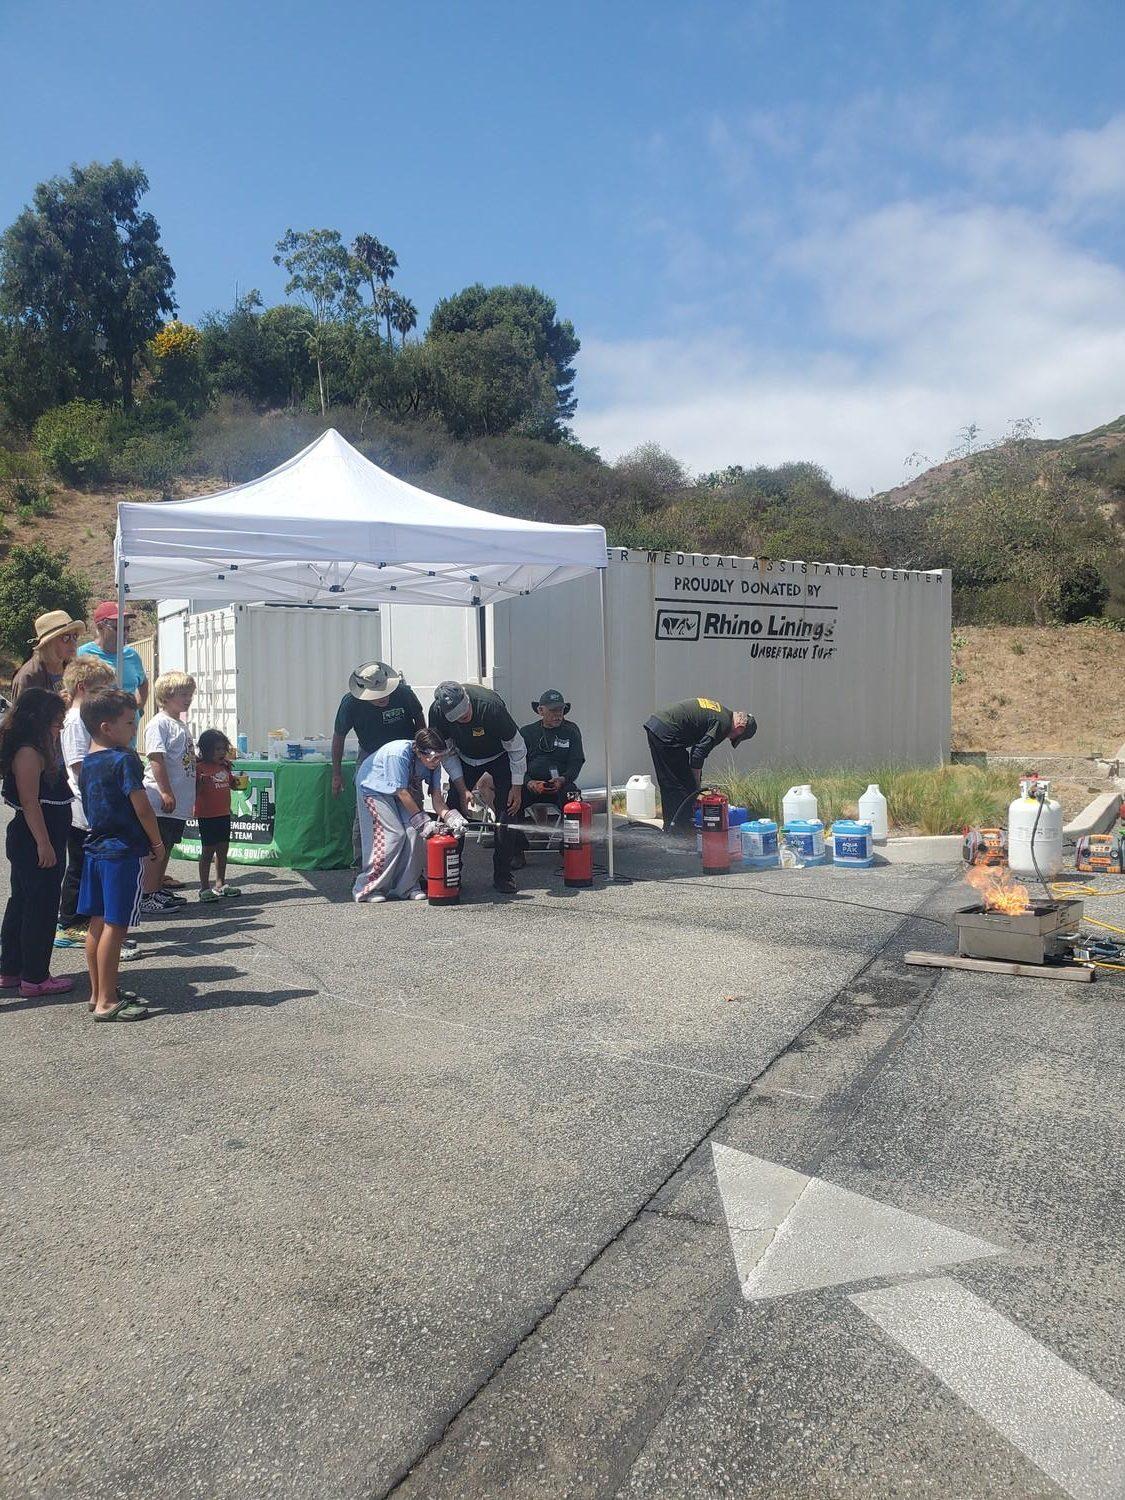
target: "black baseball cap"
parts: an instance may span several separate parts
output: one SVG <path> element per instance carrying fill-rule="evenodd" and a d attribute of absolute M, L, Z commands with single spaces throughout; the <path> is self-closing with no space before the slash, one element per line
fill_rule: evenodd
<path fill-rule="evenodd" d="M 447 680 L 439 684 L 435 690 L 434 701 L 440 712 L 448 719 L 454 719 L 463 716 L 467 708 L 472 707 L 464 686 L 459 682 Z"/>

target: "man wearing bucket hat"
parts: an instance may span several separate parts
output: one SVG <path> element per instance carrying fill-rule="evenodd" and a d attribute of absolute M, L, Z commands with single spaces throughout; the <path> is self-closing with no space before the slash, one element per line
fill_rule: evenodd
<path fill-rule="evenodd" d="M 508 827 L 508 820 L 519 815 L 527 756 L 525 742 L 500 695 L 484 687 L 447 680 L 438 685 L 429 713 L 429 727 L 442 734 L 451 753 L 445 767 L 450 779 L 449 804 L 466 817 L 469 812 L 469 793 L 486 776 L 490 777 L 495 791 L 496 830 L 493 859 L 493 883 L 496 890 L 513 895 L 516 888 L 510 876 L 514 861 L 522 864 L 526 838 Z"/>
<path fill-rule="evenodd" d="M 331 750 L 333 795 L 339 795 L 342 788 L 342 760 L 345 737 L 351 731 L 355 732 L 359 745 L 359 763 L 391 741 L 412 738 L 425 724 L 424 709 L 413 691 L 392 667 L 380 660 L 358 666 L 349 678 L 349 691 L 341 701 L 336 715 Z"/>
<path fill-rule="evenodd" d="M 40 615 L 35 622 L 35 635 L 31 642 L 33 652 L 29 660 L 22 665 L 13 677 L 11 699 L 14 703 L 25 688 L 34 687 L 55 691 L 60 689 L 66 664 L 75 657 L 79 637 L 85 627 L 83 621 L 73 619 L 67 611 L 59 609 Z"/>
<path fill-rule="evenodd" d="M 571 707 L 560 690 L 552 687 L 545 690 L 531 705 L 538 718 L 520 729 L 527 748 L 527 766 L 522 808 L 537 802 L 553 803 L 561 808 L 577 791 L 577 779 L 585 760 L 581 733 L 577 725 L 567 718 Z"/>
<path fill-rule="evenodd" d="M 78 656 L 91 656 L 110 666 L 116 675 L 117 662 L 118 608 L 116 601 L 103 601 L 96 606 L 92 617 L 97 639 L 78 648 Z M 126 644 L 124 648 L 122 669 L 123 679 L 121 686 L 136 698 L 139 718 L 145 707 L 150 693 L 150 686 L 141 657 L 134 647 Z M 125 638 L 127 642 L 136 614 L 127 607 L 124 616 Z"/>

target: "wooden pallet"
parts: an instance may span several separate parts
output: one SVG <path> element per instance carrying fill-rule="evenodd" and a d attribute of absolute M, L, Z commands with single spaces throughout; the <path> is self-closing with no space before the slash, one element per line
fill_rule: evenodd
<path fill-rule="evenodd" d="M 1096 970 L 1090 965 L 1073 964 L 1053 966 L 1019 963 L 1010 961 L 990 960 L 911 950 L 905 954 L 905 962 L 910 965 L 940 968 L 946 968 L 1084 983 L 1093 982 Z"/>

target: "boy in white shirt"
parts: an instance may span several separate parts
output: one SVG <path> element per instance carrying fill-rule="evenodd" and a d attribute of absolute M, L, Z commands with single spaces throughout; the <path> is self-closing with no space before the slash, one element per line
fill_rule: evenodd
<path fill-rule="evenodd" d="M 161 888 L 171 851 L 183 834 L 185 823 L 193 815 L 196 778 L 196 754 L 193 738 L 184 718 L 191 705 L 196 686 L 194 678 L 182 672 L 169 672 L 157 677 L 153 693 L 160 710 L 147 726 L 144 750 L 149 763 L 144 778 L 144 786 L 154 810 L 165 852 L 162 860 L 145 861 L 145 893 L 140 909 L 142 914 L 152 915 L 178 908 L 187 903 Z"/>

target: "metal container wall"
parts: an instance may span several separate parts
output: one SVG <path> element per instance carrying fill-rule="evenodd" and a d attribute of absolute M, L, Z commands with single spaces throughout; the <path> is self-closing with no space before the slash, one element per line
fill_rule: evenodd
<path fill-rule="evenodd" d="M 884 763 L 937 765 L 949 756 L 951 710 L 950 650 L 951 584 L 949 571 L 931 572 L 612 548 L 608 578 L 615 782 L 651 768 L 643 722 L 656 707 L 701 694 L 756 714 L 758 735 L 736 751 L 720 746 L 708 767 L 771 765 L 812 768 L 846 764 L 869 771 Z M 590 577 L 494 606 L 493 682 L 519 723 L 531 718 L 530 703 L 546 685 L 557 686 L 570 700 L 588 752 L 582 785 L 601 785 L 604 779 L 601 651 L 597 580 Z"/>
<path fill-rule="evenodd" d="M 347 689 L 349 675 L 358 664 L 379 658 L 381 649 L 379 611 L 240 604 L 187 617 L 186 668 L 197 680 L 197 692 L 189 719 L 196 737 L 205 728 L 218 728 L 235 744 L 239 733 L 246 735 L 251 751 L 266 749 L 269 729 L 282 728 L 294 737 L 330 735 L 339 701 Z"/>

